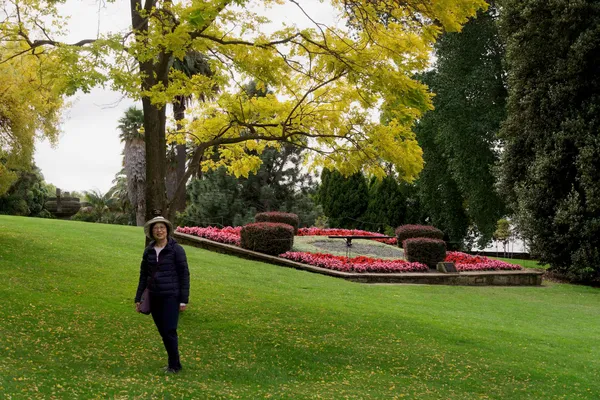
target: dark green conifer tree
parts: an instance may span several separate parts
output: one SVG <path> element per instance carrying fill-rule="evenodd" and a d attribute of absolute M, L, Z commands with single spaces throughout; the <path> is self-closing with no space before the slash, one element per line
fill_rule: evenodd
<path fill-rule="evenodd" d="M 600 16 L 600 2 L 591 0 L 573 1 L 507 0 L 503 3 L 501 26 L 507 42 L 507 63 L 509 74 L 508 118 L 503 126 L 502 134 L 506 143 L 502 158 L 502 188 L 516 216 L 520 232 L 529 241 L 532 254 L 544 263 L 549 263 L 552 270 L 568 275 L 573 280 L 588 281 L 600 278 Z"/>
<path fill-rule="evenodd" d="M 489 241 L 494 233 L 498 219 L 505 214 L 504 200 L 496 193 L 496 178 L 492 170 L 498 159 L 500 144 L 497 135 L 505 115 L 505 103 L 506 97 L 505 74 L 502 64 L 504 49 L 497 27 L 498 12 L 493 2 L 487 11 L 478 13 L 477 18 L 468 22 L 460 33 L 445 33 L 435 46 L 436 62 L 435 69 L 423 75 L 422 80 L 427 83 L 435 94 L 434 102 L 435 110 L 427 113 L 417 126 L 417 138 L 424 151 L 425 169 L 421 175 L 419 185 L 422 201 L 432 224 L 443 230 L 451 242 L 458 246 L 463 242 L 471 225 L 480 235 L 480 246 Z"/>
<path fill-rule="evenodd" d="M 346 178 L 340 172 L 324 169 L 321 175 L 321 184 L 319 188 L 319 201 L 323 208 L 323 213 L 327 216 L 330 227 L 338 228 L 359 229 L 367 229 L 362 218 L 368 206 L 369 198 L 368 186 L 365 178 L 362 173 L 357 173 Z"/>

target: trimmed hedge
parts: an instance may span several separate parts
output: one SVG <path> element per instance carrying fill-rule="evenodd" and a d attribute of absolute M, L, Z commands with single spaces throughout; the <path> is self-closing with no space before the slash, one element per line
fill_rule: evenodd
<path fill-rule="evenodd" d="M 408 239 L 415 238 L 426 238 L 437 239 L 442 240 L 444 236 L 443 232 L 437 228 L 432 226 L 420 225 L 403 225 L 395 229 L 395 231 L 397 238 L 397 242 L 399 247 L 403 247 L 403 242 Z"/>
<path fill-rule="evenodd" d="M 240 244 L 242 248 L 258 252 L 276 256 L 289 251 L 292 249 L 294 236 L 294 229 L 291 225 L 280 223 L 259 222 L 246 225 L 240 230 Z"/>
<path fill-rule="evenodd" d="M 264 222 L 281 223 L 290 225 L 294 228 L 294 232 L 295 236 L 298 232 L 299 226 L 299 219 L 298 215 L 292 213 L 278 212 L 263 212 L 255 215 L 255 222 Z"/>
<path fill-rule="evenodd" d="M 425 264 L 431 268 L 436 268 L 437 263 L 443 261 L 446 257 L 446 245 L 443 240 L 426 238 L 413 238 L 409 239 L 406 239 L 403 244 L 405 254 L 405 258 L 410 262 L 419 262 Z"/>

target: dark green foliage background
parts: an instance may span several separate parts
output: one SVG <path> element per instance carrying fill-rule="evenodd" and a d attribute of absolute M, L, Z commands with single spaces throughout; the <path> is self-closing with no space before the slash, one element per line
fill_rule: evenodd
<path fill-rule="evenodd" d="M 44 204 L 48 197 L 55 195 L 48 192 L 45 186 L 43 177 L 40 170 L 33 164 L 29 171 L 21 170 L 18 171 L 18 178 L 4 195 L 0 196 L 0 214 L 24 216 L 45 217 L 49 218 L 53 216 L 48 211 L 44 209 Z"/>
<path fill-rule="evenodd" d="M 357 173 L 346 178 L 340 172 L 323 169 L 321 176 L 321 183 L 318 194 L 320 204 L 322 205 L 324 213 L 328 218 L 329 227 L 336 228 L 362 229 L 365 225 L 361 219 L 368 207 L 369 203 L 369 189 L 365 178 L 362 173 Z"/>
<path fill-rule="evenodd" d="M 498 159 L 498 145 L 497 133 L 505 116 L 505 101 L 507 94 L 505 84 L 505 74 L 502 64 L 504 50 L 497 29 L 497 8 L 492 3 L 486 12 L 479 12 L 477 18 L 468 22 L 460 33 L 448 33 L 443 35 L 435 47 L 437 60 L 435 69 L 425 74 L 421 78 L 435 94 L 434 102 L 435 110 L 426 114 L 416 128 L 417 138 L 424 152 L 425 166 L 417 185 L 426 214 L 431 218 L 428 222 L 444 231 L 448 242 L 455 247 L 461 247 L 468 233 L 469 226 L 473 226 L 480 235 L 479 245 L 484 245 L 490 240 L 495 229 L 497 220 L 505 214 L 503 199 L 496 192 L 493 168 Z"/>
<path fill-rule="evenodd" d="M 502 189 L 518 219 L 519 228 L 530 244 L 533 256 L 550 265 L 552 270 L 563 273 L 575 280 L 589 281 L 600 277 L 600 10 L 598 1 L 573 1 L 508 0 L 503 3 L 502 30 L 507 42 L 507 63 L 509 70 L 509 84 L 508 117 L 501 132 L 506 143 L 502 159 Z"/>

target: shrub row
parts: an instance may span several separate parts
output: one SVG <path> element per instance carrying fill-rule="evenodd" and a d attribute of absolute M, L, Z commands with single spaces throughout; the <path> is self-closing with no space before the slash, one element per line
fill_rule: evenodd
<path fill-rule="evenodd" d="M 396 229 L 395 233 L 396 233 L 398 245 L 403 248 L 403 242 L 408 239 L 415 238 L 420 238 L 443 239 L 444 235 L 442 231 L 432 226 L 418 225 L 402 225 Z"/>
<path fill-rule="evenodd" d="M 267 254 L 276 256 L 291 250 L 293 245 L 294 233 L 294 229 L 291 225 L 280 223 L 259 222 L 246 225 L 240 230 L 240 244 L 242 248 Z"/>
<path fill-rule="evenodd" d="M 280 223 L 287 224 L 293 227 L 294 231 L 294 234 L 297 234 L 299 227 L 299 219 L 298 215 L 292 213 L 278 212 L 263 212 L 255 215 L 255 222 L 265 222 Z"/>
<path fill-rule="evenodd" d="M 424 264 L 431 268 L 435 268 L 438 262 L 444 261 L 446 257 L 446 245 L 443 240 L 426 238 L 411 238 L 404 241 L 403 245 L 406 259 L 410 262 L 416 262 Z"/>

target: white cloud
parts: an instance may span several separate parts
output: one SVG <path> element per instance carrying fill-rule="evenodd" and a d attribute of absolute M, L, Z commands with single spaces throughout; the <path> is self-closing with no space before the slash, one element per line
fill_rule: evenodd
<path fill-rule="evenodd" d="M 123 115 L 125 109 L 134 104 L 131 100 L 121 98 L 120 94 L 101 89 L 97 89 L 88 94 L 80 95 L 65 115 L 65 121 L 62 126 L 63 133 L 60 138 L 56 147 L 52 148 L 46 139 L 36 145 L 35 161 L 47 181 L 66 191 L 97 189 L 105 193 L 111 186 L 115 175 L 121 168 L 122 157 L 121 155 L 122 145 L 119 138 L 118 121 Z"/>

